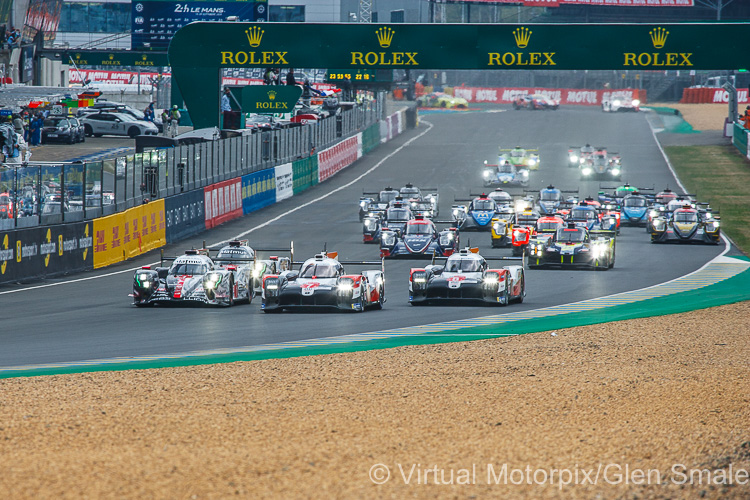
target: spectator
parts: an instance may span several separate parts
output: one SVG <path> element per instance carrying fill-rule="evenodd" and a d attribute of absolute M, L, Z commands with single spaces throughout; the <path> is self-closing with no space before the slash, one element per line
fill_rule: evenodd
<path fill-rule="evenodd" d="M 19 115 L 18 114 L 14 114 L 12 119 L 12 123 L 15 131 L 19 136 L 24 137 L 25 135 L 25 129 L 23 121 Z"/>
<path fill-rule="evenodd" d="M 231 104 L 230 99 L 231 92 L 229 88 L 225 88 L 223 94 L 221 98 L 221 108 L 223 119 L 223 128 L 233 128 L 234 120 L 233 120 Z"/>
<path fill-rule="evenodd" d="M 42 113 L 38 113 L 31 122 L 30 128 L 30 132 L 31 140 L 30 142 L 31 146 L 37 146 L 41 144 L 43 123 Z"/>
<path fill-rule="evenodd" d="M 740 120 L 743 124 L 744 128 L 750 130 L 750 105 L 745 107 L 747 108 L 746 109 L 744 114 L 740 116 Z"/>
<path fill-rule="evenodd" d="M 277 82 L 277 75 L 275 72 L 274 68 L 267 68 L 267 69 L 264 74 L 264 84 L 268 85 L 272 85 L 276 80 Z"/>
<path fill-rule="evenodd" d="M 310 84 L 309 79 L 305 78 L 303 86 L 302 99 L 305 106 L 309 107 L 312 95 L 313 94 L 320 96 L 324 95 L 322 92 L 315 88 Z"/>
<path fill-rule="evenodd" d="M 155 119 L 154 102 L 151 102 L 144 110 L 144 117 L 145 121 L 148 121 L 154 123 Z"/>
<path fill-rule="evenodd" d="M 294 75 L 294 71 L 293 68 L 290 68 L 286 75 L 286 85 L 289 86 L 293 86 L 297 85 L 297 82 Z"/>
<path fill-rule="evenodd" d="M 169 137 L 171 125 L 171 117 L 169 111 L 166 109 L 164 109 L 161 114 L 161 116 L 163 127 L 163 133 L 165 137 Z"/>

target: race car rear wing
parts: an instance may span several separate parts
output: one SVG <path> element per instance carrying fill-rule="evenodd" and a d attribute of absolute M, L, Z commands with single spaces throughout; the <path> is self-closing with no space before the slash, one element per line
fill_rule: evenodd
<path fill-rule="evenodd" d="M 616 230 L 608 230 L 598 229 L 596 230 L 589 230 L 589 234 L 591 235 L 598 236 L 596 235 L 609 236 L 615 238 L 616 236 Z"/>

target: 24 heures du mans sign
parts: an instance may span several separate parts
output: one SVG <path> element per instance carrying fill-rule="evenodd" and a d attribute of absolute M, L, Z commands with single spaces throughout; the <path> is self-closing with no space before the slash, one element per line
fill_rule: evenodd
<path fill-rule="evenodd" d="M 733 69 L 747 66 L 746 46 L 750 36 L 750 24 L 732 23 L 640 24 L 504 24 L 494 25 L 472 24 L 308 24 L 286 23 L 198 23 L 189 24 L 176 33 L 168 50 L 171 66 L 196 67 L 277 67 L 447 69 L 636 69 L 641 70 L 688 69 Z"/>

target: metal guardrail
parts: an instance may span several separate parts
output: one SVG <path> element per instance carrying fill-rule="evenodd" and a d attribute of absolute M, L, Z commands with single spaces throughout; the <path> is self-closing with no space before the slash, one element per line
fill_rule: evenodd
<path fill-rule="evenodd" d="M 154 199 L 162 198 L 307 157 L 324 148 L 364 130 L 383 116 L 380 101 L 372 101 L 318 121 L 291 128 L 253 133 L 236 137 L 126 155 L 102 161 L 82 162 L 38 162 L 20 165 L 0 165 L 0 231 L 13 229 L 82 221 L 113 214 Z"/>

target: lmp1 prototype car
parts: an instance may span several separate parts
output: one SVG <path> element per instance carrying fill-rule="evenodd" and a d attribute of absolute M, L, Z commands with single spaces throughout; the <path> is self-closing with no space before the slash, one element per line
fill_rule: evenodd
<path fill-rule="evenodd" d="M 452 205 L 452 216 L 456 227 L 460 230 L 468 230 L 489 231 L 491 228 L 491 221 L 498 211 L 498 208 L 494 200 L 490 198 L 485 194 L 480 194 L 473 198 L 464 199 L 458 198 L 453 201 L 471 202 L 467 205 Z"/>
<path fill-rule="evenodd" d="M 633 98 L 630 93 L 619 93 L 615 92 L 602 101 L 602 112 L 614 112 L 625 111 L 638 112 L 640 109 L 640 100 Z"/>
<path fill-rule="evenodd" d="M 384 268 L 382 262 L 340 262 L 337 258 L 337 253 L 328 253 L 324 252 L 302 263 L 300 270 L 288 270 L 276 275 L 269 275 L 264 278 L 262 290 L 262 310 L 266 313 L 277 312 L 291 308 L 324 307 L 357 312 L 361 312 L 368 308 L 382 309 L 385 299 L 385 289 Z M 363 271 L 352 274 L 345 273 L 344 265 L 362 266 L 380 265 L 380 269 Z"/>
<path fill-rule="evenodd" d="M 593 154 L 580 163 L 579 172 L 581 180 L 596 179 L 603 179 L 620 180 L 622 175 L 621 157 L 615 153 L 608 153 L 606 148 L 601 147 L 597 147 Z"/>
<path fill-rule="evenodd" d="M 210 258 L 208 249 L 188 250 L 184 255 L 174 258 L 162 258 L 163 261 L 173 260 L 171 267 L 158 267 L 152 270 L 149 265 L 135 271 L 133 281 L 133 304 L 140 307 L 158 304 L 201 304 L 231 306 L 237 301 L 245 300 L 250 303 L 259 289 L 264 276 L 288 269 L 291 264 L 291 258 L 274 256 L 266 260 L 257 259 L 255 250 L 249 247 L 246 240 L 231 242 L 220 250 L 214 261 Z M 263 251 L 288 251 L 293 253 L 293 246 L 289 249 L 267 249 Z"/>
<path fill-rule="evenodd" d="M 574 223 L 570 223 L 565 227 L 558 229 L 552 237 L 539 240 L 532 240 L 529 245 L 529 258 L 528 263 L 530 268 L 553 267 L 579 267 L 606 270 L 615 266 L 615 237 L 599 236 L 583 227 L 578 227 Z"/>
<path fill-rule="evenodd" d="M 487 260 L 521 260 L 512 257 L 484 258 L 475 252 L 479 249 L 463 249 L 447 258 L 445 265 L 430 265 L 423 268 L 411 268 L 409 283 L 409 301 L 413 306 L 441 300 L 464 300 L 503 305 L 508 305 L 511 301 L 521 303 L 526 295 L 524 270 L 522 265 L 507 266 L 490 269 Z"/>
<path fill-rule="evenodd" d="M 400 234 L 394 231 L 383 230 L 381 238 L 381 257 L 402 257 L 411 258 L 439 256 L 450 256 L 458 249 L 459 241 L 459 231 L 455 226 L 439 231 L 433 221 L 421 217 L 417 217 L 408 222 L 404 231 Z"/>
<path fill-rule="evenodd" d="M 525 149 L 518 146 L 512 149 L 506 149 L 500 148 L 499 160 L 498 163 L 501 164 L 503 159 L 509 162 L 517 168 L 519 169 L 536 170 L 540 167 L 540 158 L 538 153 L 538 149 Z"/>
<path fill-rule="evenodd" d="M 501 157 L 499 164 L 490 164 L 485 160 L 482 175 L 483 183 L 485 187 L 496 185 L 508 185 L 527 186 L 529 179 L 529 171 L 524 168 L 520 169 L 513 165 L 508 161 Z"/>
<path fill-rule="evenodd" d="M 718 244 L 721 238 L 719 221 L 710 210 L 703 210 L 696 208 L 692 205 L 686 205 L 675 210 L 671 214 L 666 213 L 653 219 L 649 228 L 652 243 L 665 243 L 669 242 L 686 243 L 697 243 Z"/>
<path fill-rule="evenodd" d="M 543 110 L 545 109 L 558 110 L 560 102 L 544 94 L 525 94 L 527 95 L 520 96 L 513 101 L 513 107 L 517 110 L 523 109 L 536 110 Z"/>

